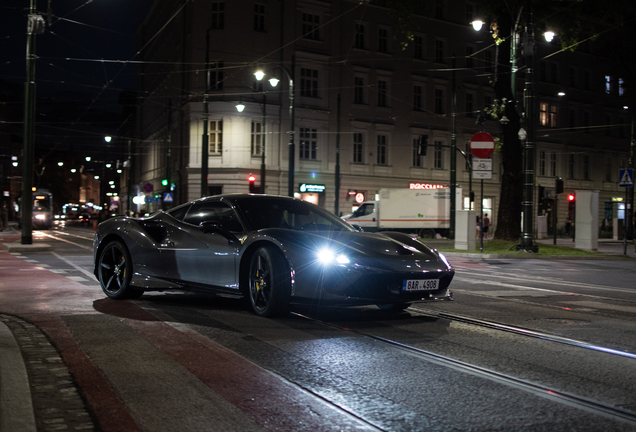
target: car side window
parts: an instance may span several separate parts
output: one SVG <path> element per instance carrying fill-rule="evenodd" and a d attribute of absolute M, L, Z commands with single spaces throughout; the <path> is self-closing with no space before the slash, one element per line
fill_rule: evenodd
<path fill-rule="evenodd" d="M 372 213 L 374 209 L 374 205 L 372 204 L 364 204 L 358 208 L 355 212 L 357 216 L 364 216 Z"/>
<path fill-rule="evenodd" d="M 183 220 L 186 214 L 190 207 L 190 205 L 184 205 L 169 211 L 168 214 L 174 218 L 178 220 Z"/>
<path fill-rule="evenodd" d="M 230 206 L 223 202 L 215 201 L 217 202 L 200 202 L 192 205 L 187 212 L 184 218 L 184 222 L 198 226 L 202 222 L 217 222 L 225 229 L 232 232 L 242 232 L 243 230 L 241 223 L 239 221 L 235 212 Z"/>

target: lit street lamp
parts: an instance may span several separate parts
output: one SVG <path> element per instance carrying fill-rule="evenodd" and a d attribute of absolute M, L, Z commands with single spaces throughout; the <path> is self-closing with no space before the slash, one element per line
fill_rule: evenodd
<path fill-rule="evenodd" d="M 294 123 L 295 119 L 294 91 L 293 74 L 295 67 L 295 56 L 292 56 L 291 67 L 291 74 L 286 68 L 281 65 L 276 67 L 281 69 L 286 75 L 288 79 L 289 87 L 290 127 L 289 134 L 290 134 L 289 153 L 288 180 L 288 196 L 293 197 L 294 195 L 294 183 L 295 145 L 294 141 L 295 127 Z M 262 185 L 262 191 L 264 194 L 264 181 L 265 177 L 264 168 L 264 140 L 263 142 L 263 156 L 261 169 Z M 281 80 L 272 77 L 269 82 L 272 87 L 276 87 Z M 265 76 L 265 72 L 259 71 L 254 74 L 259 82 Z"/>

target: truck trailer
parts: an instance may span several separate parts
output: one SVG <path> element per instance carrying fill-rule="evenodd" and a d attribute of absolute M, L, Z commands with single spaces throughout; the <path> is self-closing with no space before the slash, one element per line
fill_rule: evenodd
<path fill-rule="evenodd" d="M 364 201 L 353 214 L 343 216 L 342 219 L 349 223 L 360 227 L 365 231 L 373 232 L 380 231 L 397 231 L 416 234 L 423 238 L 448 237 L 450 228 L 450 189 L 446 188 L 417 190 L 411 189 L 379 189 L 379 201 Z M 461 209 L 462 189 L 458 188 L 456 194 L 456 208 Z"/>

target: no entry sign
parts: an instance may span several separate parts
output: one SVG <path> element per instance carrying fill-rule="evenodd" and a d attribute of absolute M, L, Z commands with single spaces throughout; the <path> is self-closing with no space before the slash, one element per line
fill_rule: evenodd
<path fill-rule="evenodd" d="M 470 144 L 470 148 L 473 155 L 478 158 L 487 158 L 491 156 L 494 151 L 495 147 L 495 143 L 493 137 L 489 134 L 485 132 L 477 132 L 471 139 Z"/>

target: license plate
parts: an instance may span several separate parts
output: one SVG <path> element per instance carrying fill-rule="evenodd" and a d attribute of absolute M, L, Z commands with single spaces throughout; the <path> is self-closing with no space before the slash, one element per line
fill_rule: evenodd
<path fill-rule="evenodd" d="M 439 279 L 430 279 L 428 280 L 403 280 L 403 291 L 418 291 L 437 290 L 439 286 Z"/>

